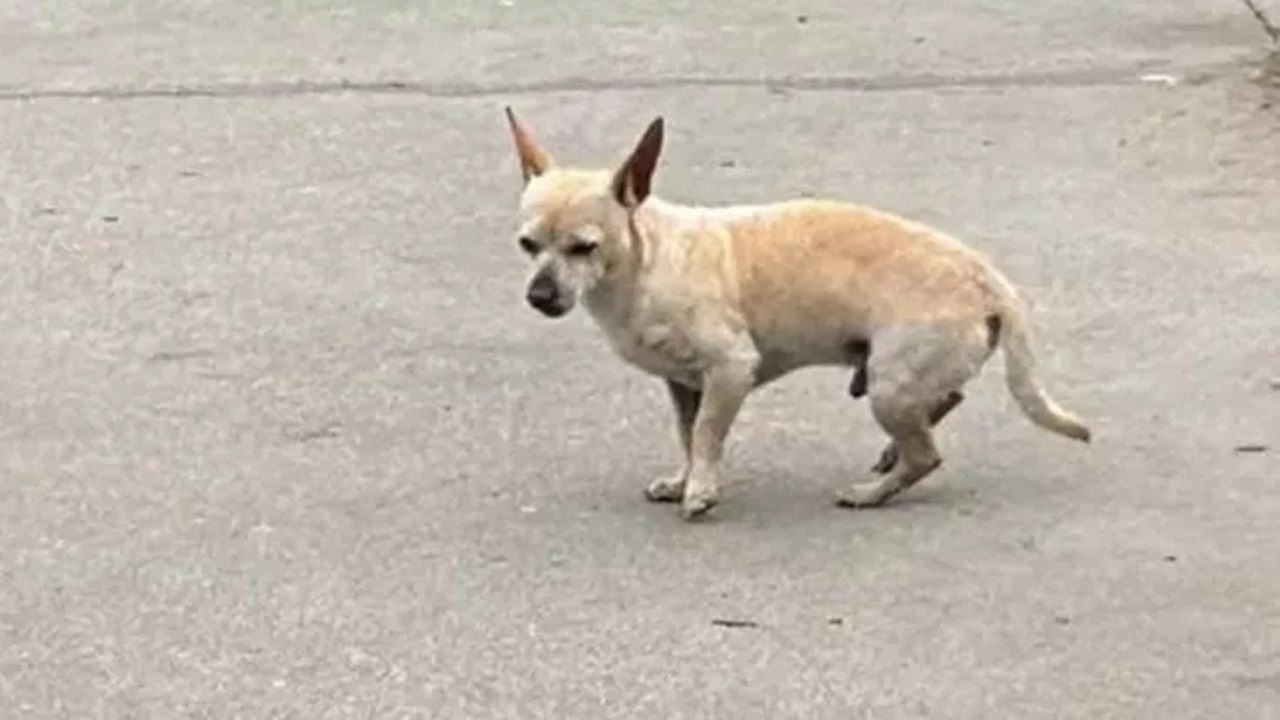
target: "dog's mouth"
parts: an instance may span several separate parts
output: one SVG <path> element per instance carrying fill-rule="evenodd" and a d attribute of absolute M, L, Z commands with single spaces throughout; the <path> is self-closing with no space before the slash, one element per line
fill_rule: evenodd
<path fill-rule="evenodd" d="M 548 297 L 548 299 L 539 299 L 539 297 L 530 297 L 529 304 L 541 313 L 549 318 L 556 318 L 567 313 L 572 307 L 565 302 L 561 302 L 555 297 Z"/>
<path fill-rule="evenodd" d="M 558 318 L 565 315 L 571 308 L 567 305 L 556 301 L 532 302 L 529 303 L 539 312 L 543 315 L 549 318 Z"/>

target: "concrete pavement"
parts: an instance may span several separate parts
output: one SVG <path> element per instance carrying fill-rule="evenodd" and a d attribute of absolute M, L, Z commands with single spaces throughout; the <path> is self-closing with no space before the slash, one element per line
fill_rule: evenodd
<path fill-rule="evenodd" d="M 598 6 L 584 2 L 273 4 L 207 0 L 157 7 L 119 0 L 51 4 L 19 0 L 0 9 L 0 336 L 0 718 L 1280 718 L 1280 463 L 1280 97 L 1250 77 L 1265 41 L 1242 5 L 1222 0 L 1115 3 L 1087 10 L 1068 0 L 832 3 Z M 1086 449 L 1034 429 L 1007 400 L 996 362 L 941 431 L 944 468 L 892 507 L 858 514 L 833 507 L 830 495 L 869 466 L 883 442 L 864 405 L 844 396 L 845 373 L 799 374 L 752 399 L 733 434 L 728 495 L 711 522 L 690 526 L 640 498 L 643 485 L 678 459 L 662 387 L 615 361 L 584 315 L 548 323 L 521 304 L 523 264 L 512 237 L 518 178 L 500 110 L 510 102 L 560 156 L 586 162 L 618 159 L 654 113 L 669 121 L 657 192 L 701 203 L 824 193 L 875 203 L 933 222 L 988 251 L 1032 297 L 1047 381 L 1060 399 L 1092 421 L 1097 443 Z"/>

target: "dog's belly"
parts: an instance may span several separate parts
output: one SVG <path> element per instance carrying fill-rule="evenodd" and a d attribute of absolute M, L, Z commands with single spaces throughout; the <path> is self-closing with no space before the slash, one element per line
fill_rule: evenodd
<path fill-rule="evenodd" d="M 708 358 L 716 356 L 714 352 L 700 352 L 699 345 L 673 324 L 655 323 L 640 329 L 619 330 L 607 334 L 616 353 L 628 363 L 647 373 L 694 388 L 700 388 L 703 374 L 709 364 Z M 766 384 L 802 368 L 817 365 L 857 366 L 865 361 L 866 343 L 857 338 L 836 333 L 819 333 L 803 332 L 780 343 L 781 338 L 773 337 L 755 347 L 759 352 L 759 363 L 756 369 L 757 386 Z"/>
<path fill-rule="evenodd" d="M 865 362 L 865 357 L 858 352 L 856 340 L 846 345 L 820 348 L 813 352 L 798 352 L 792 349 L 769 351 L 763 352 L 757 372 L 757 386 L 768 384 L 791 373 L 809 367 L 824 366 L 856 367 Z"/>
<path fill-rule="evenodd" d="M 764 385 L 804 368 L 818 366 L 861 367 L 865 362 L 871 345 L 860 329 L 843 322 L 808 318 L 803 321 L 781 323 L 772 327 L 754 329 L 753 340 L 760 354 L 760 362 L 757 372 L 757 385 Z"/>

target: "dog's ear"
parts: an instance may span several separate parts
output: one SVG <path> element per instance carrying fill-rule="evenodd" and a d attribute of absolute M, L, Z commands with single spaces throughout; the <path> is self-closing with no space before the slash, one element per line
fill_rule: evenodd
<path fill-rule="evenodd" d="M 526 184 L 534 177 L 542 174 L 552 166 L 553 160 L 538 144 L 532 137 L 524 126 L 516 117 L 510 106 L 505 109 L 521 167 L 523 179 Z"/>
<path fill-rule="evenodd" d="M 662 146 L 664 122 L 662 117 L 657 117 L 651 122 L 631 154 L 614 175 L 611 189 L 616 200 L 626 208 L 633 209 L 643 203 L 650 193 L 652 178 Z"/>

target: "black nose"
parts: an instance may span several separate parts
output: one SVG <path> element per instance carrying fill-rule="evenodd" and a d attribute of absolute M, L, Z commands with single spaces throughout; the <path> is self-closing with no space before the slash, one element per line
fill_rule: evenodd
<path fill-rule="evenodd" d="M 554 282 L 548 276 L 538 276 L 531 283 L 525 296 L 531 306 L 546 314 L 555 314 L 560 311 L 559 296 Z"/>

